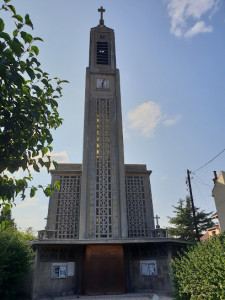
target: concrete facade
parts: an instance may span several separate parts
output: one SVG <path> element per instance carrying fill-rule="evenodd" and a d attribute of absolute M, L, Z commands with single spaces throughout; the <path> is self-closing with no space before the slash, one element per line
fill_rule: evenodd
<path fill-rule="evenodd" d="M 125 293 L 134 293 L 145 292 L 171 294 L 172 290 L 171 280 L 169 274 L 170 267 L 169 266 L 170 259 L 181 249 L 184 243 L 166 238 L 153 238 L 151 239 L 125 239 L 98 241 L 89 240 L 69 241 L 71 240 L 64 241 L 42 240 L 36 242 L 37 251 L 36 264 L 36 274 L 41 274 L 34 280 L 33 291 L 33 299 L 38 299 L 46 297 L 56 297 L 68 295 L 82 295 L 84 287 L 82 282 L 83 278 L 83 263 L 85 255 L 85 250 L 88 245 L 98 245 L 107 244 L 122 245 L 124 250 L 124 260 L 126 271 L 126 286 Z M 51 278 L 51 272 L 53 264 L 67 264 L 70 262 L 75 262 L 75 271 L 73 276 L 69 276 L 61 279 L 55 278 Z M 157 269 L 157 274 L 152 276 L 141 275 L 140 266 L 141 261 L 156 261 Z"/>
<path fill-rule="evenodd" d="M 215 181 L 215 183 L 214 187 L 212 191 L 212 196 L 214 197 L 215 201 L 216 208 L 217 210 L 218 218 L 220 226 L 221 232 L 225 231 L 225 172 L 223 171 L 221 171 L 218 177 Z"/>
<path fill-rule="evenodd" d="M 115 42 L 114 31 L 104 25 L 104 21 L 101 16 L 100 25 L 91 29 L 90 39 L 89 65 L 86 71 L 85 111 L 84 119 L 83 164 L 59 164 L 59 169 L 51 171 L 53 184 L 56 180 L 60 181 L 60 191 L 55 191 L 50 198 L 46 228 L 39 232 L 38 240 L 33 243 L 36 253 L 36 263 L 33 287 L 33 299 L 70 295 L 80 295 L 84 293 L 97 294 L 107 293 L 156 291 L 170 293 L 172 288 L 169 276 L 169 261 L 176 251 L 182 247 L 182 242 L 168 239 L 166 229 L 155 228 L 150 179 L 151 171 L 147 170 L 146 165 L 124 164 L 123 138 L 120 87 L 119 71 L 116 67 Z M 99 278 L 105 281 L 109 288 L 103 291 L 97 283 Z M 124 273 L 124 285 L 117 280 L 118 268 Z M 96 283 L 90 290 L 90 276 L 86 270 L 94 270 L 92 275 Z M 122 262 L 116 267 L 113 260 Z"/>

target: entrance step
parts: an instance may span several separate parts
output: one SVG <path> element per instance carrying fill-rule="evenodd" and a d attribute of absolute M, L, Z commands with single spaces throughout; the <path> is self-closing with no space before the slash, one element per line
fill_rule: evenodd
<path fill-rule="evenodd" d="M 172 297 L 164 294 L 144 293 L 128 293 L 130 294 L 112 295 L 108 295 L 88 296 L 82 296 L 84 295 L 78 296 L 80 295 L 74 296 L 69 296 L 50 298 L 43 298 L 38 300 L 121 300 L 119 299 L 124 300 L 171 300 L 174 298 Z"/>

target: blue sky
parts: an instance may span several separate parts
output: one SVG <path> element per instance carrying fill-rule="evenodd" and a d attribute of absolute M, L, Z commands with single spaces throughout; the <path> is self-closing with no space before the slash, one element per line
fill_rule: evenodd
<path fill-rule="evenodd" d="M 88 64 L 90 28 L 98 25 L 99 17 L 98 8 L 102 5 L 106 10 L 104 15 L 105 25 L 115 30 L 117 62 L 117 66 L 120 70 L 124 137 L 125 162 L 147 164 L 148 169 L 152 170 L 151 181 L 152 194 L 155 214 L 159 214 L 161 227 L 168 226 L 168 216 L 173 216 L 172 205 L 176 205 L 179 198 L 184 198 L 188 193 L 185 182 L 187 169 L 194 171 L 200 167 L 225 148 L 223 130 L 225 122 L 225 87 L 224 83 L 225 63 L 225 5 L 223 0 L 122 0 L 89 0 L 45 1 L 22 0 L 11 2 L 16 8 L 18 14 L 24 15 L 28 12 L 34 25 L 33 35 L 43 37 L 44 43 L 38 43 L 40 51 L 39 59 L 42 69 L 54 76 L 69 80 L 69 84 L 64 85 L 63 96 L 59 104 L 60 115 L 64 120 L 63 125 L 58 130 L 53 132 L 54 157 L 60 162 L 81 163 L 82 157 L 85 76 L 85 70 Z M 17 205 L 13 210 L 13 215 L 19 227 L 23 229 L 31 226 L 36 230 L 44 229 L 46 222 L 48 199 L 39 191 L 35 197 L 22 202 L 18 198 Z M 213 172 L 224 170 L 225 152 L 214 161 L 191 176 L 195 204 L 203 209 L 215 211 L 214 199 L 211 197 Z M 34 174 L 34 183 L 47 185 L 51 180 L 50 176 L 44 170 L 39 174 Z M 1 17 L 5 19 L 5 14 L 1 13 Z M 11 25 L 7 24 L 10 31 Z"/>

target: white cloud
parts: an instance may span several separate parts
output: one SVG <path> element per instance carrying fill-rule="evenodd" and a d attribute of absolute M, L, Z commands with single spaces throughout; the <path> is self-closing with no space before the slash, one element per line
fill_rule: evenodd
<path fill-rule="evenodd" d="M 54 161 L 56 161 L 58 163 L 68 163 L 69 161 L 68 155 L 66 151 L 56 152 L 52 151 L 54 152 L 49 152 L 43 157 L 43 161 L 47 162 L 48 160 L 47 156 L 51 156 L 51 160 Z M 35 172 L 32 166 L 30 166 L 29 169 L 31 174 Z M 38 161 L 39 158 L 42 158 L 42 156 L 41 154 L 34 158 Z M 54 165 L 52 163 L 50 169 L 54 169 Z M 40 170 L 45 169 L 45 167 L 41 167 L 39 164 Z"/>
<path fill-rule="evenodd" d="M 162 118 L 161 108 L 160 108 L 159 104 L 156 103 L 152 101 L 149 101 L 149 102 L 141 104 L 134 109 L 129 112 L 127 116 L 128 120 L 129 120 L 130 124 L 129 128 L 141 133 L 141 135 L 145 136 L 146 137 L 153 136 L 155 130 Z"/>
<path fill-rule="evenodd" d="M 16 208 L 28 207 L 32 206 L 36 206 L 38 203 L 39 199 L 37 198 L 25 198 L 25 200 L 20 203 L 21 204 L 16 205 Z"/>
<path fill-rule="evenodd" d="M 129 112 L 128 111 L 127 118 L 129 123 L 128 128 L 133 131 L 137 134 L 139 134 L 145 137 L 151 137 L 153 136 L 156 129 L 160 124 L 162 124 L 168 127 L 178 123 L 181 118 L 181 114 L 179 114 L 171 118 L 167 117 L 168 116 L 164 113 L 163 113 L 161 108 L 159 104 L 155 102 L 151 101 L 149 101 L 141 104 Z M 125 136 L 130 136 L 130 132 L 126 128 L 125 132 Z"/>
<path fill-rule="evenodd" d="M 43 205 L 45 206 L 41 206 L 41 210 L 47 210 L 48 209 L 48 205 Z"/>
<path fill-rule="evenodd" d="M 197 34 L 202 33 L 212 32 L 213 30 L 212 26 L 206 26 L 204 21 L 200 21 L 198 22 L 185 33 L 185 37 L 189 37 L 188 38 L 192 37 Z"/>
<path fill-rule="evenodd" d="M 153 199 L 153 204 L 157 204 L 158 202 L 158 200 L 154 198 Z"/>
<path fill-rule="evenodd" d="M 51 156 L 51 160 L 54 161 L 56 161 L 58 163 L 69 163 L 69 160 L 68 155 L 66 151 L 56 152 L 52 151 L 54 152 L 48 152 L 46 155 L 43 159 L 46 163 L 48 160 L 47 156 Z M 9 178 L 18 179 L 28 175 L 28 171 L 23 171 L 22 168 L 21 169 L 13 173 L 11 173 L 8 171 L 4 171 L 3 174 L 8 176 Z M 36 173 L 31 165 L 29 168 L 29 170 L 31 174 L 35 172 Z M 43 158 L 41 154 L 35 157 L 35 158 L 37 162 L 39 158 Z M 45 167 L 41 167 L 39 164 L 40 170 L 45 169 Z M 53 164 L 52 163 L 51 168 L 54 168 Z"/>
<path fill-rule="evenodd" d="M 164 120 L 164 122 L 163 122 L 166 127 L 167 125 L 167 127 L 175 124 L 179 122 L 181 118 L 181 114 L 178 114 L 178 115 L 172 118 Z"/>
<path fill-rule="evenodd" d="M 128 131 L 124 126 L 123 128 L 123 138 L 128 139 L 129 139 L 130 135 L 130 133 Z"/>
<path fill-rule="evenodd" d="M 19 170 L 13 173 L 8 172 L 10 171 L 5 171 L 4 170 L 3 175 L 7 175 L 8 177 L 13 179 L 17 179 L 21 178 L 22 174 L 21 176 L 21 170 Z"/>
<path fill-rule="evenodd" d="M 168 10 L 168 14 L 171 20 L 171 25 L 170 29 L 171 33 L 178 37 L 184 37 L 189 38 L 200 33 L 208 33 L 213 31 L 212 25 L 206 25 L 206 19 L 210 19 L 212 15 L 216 12 L 220 6 L 222 2 L 221 0 L 167 0 L 168 5 L 167 6 Z M 203 18 L 205 19 L 203 22 Z"/>
<path fill-rule="evenodd" d="M 61 151 L 63 152 L 58 152 L 54 153 L 54 152 L 47 154 L 51 156 L 52 160 L 53 160 L 59 163 L 68 163 L 69 161 L 68 155 L 66 151 Z"/>

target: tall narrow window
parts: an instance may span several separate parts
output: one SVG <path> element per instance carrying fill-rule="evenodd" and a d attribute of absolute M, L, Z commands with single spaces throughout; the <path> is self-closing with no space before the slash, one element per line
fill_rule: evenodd
<path fill-rule="evenodd" d="M 146 237 L 148 236 L 148 232 L 146 214 L 145 192 L 144 191 L 144 180 L 142 176 L 126 176 L 126 197 L 127 201 L 128 219 L 128 227 L 129 237 Z"/>
<path fill-rule="evenodd" d="M 56 238 L 71 239 L 78 238 L 79 228 L 79 219 L 80 197 L 80 188 L 81 176 L 77 175 L 78 176 L 60 176 L 60 190 L 58 193 L 58 201 L 56 219 Z"/>
<path fill-rule="evenodd" d="M 108 64 L 108 60 L 109 62 L 108 55 L 108 42 L 97 42 L 97 64 L 109 65 Z"/>
<path fill-rule="evenodd" d="M 103 238 L 108 237 L 112 237 L 112 206 L 111 183 L 111 170 L 110 147 L 111 132 L 110 125 L 110 100 L 106 99 L 97 99 L 97 116 L 96 123 L 97 123 L 96 130 L 96 237 Z"/>

